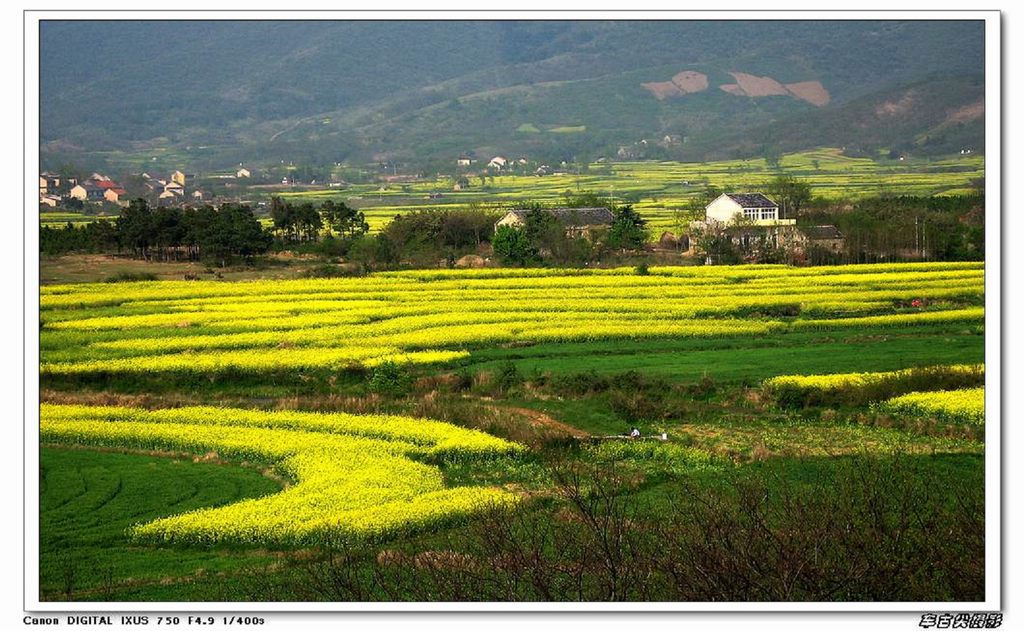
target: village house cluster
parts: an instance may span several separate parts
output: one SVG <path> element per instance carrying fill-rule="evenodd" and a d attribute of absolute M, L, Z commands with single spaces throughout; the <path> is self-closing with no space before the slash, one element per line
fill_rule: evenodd
<path fill-rule="evenodd" d="M 109 176 L 95 171 L 87 178 L 67 176 L 49 171 L 41 172 L 39 178 L 39 202 L 41 207 L 55 208 L 77 204 L 110 205 L 121 207 L 127 206 L 130 199 L 143 198 L 156 205 L 186 205 L 190 203 L 208 203 L 211 199 L 210 193 L 199 186 L 198 176 L 178 170 L 165 176 L 154 171 L 149 171 L 127 177 L 131 184 L 119 183 Z M 250 171 L 241 165 L 237 170 L 225 175 L 211 175 L 211 179 L 244 179 L 252 177 Z"/>
<path fill-rule="evenodd" d="M 526 171 L 538 176 L 548 175 L 554 173 L 555 169 L 545 163 L 533 168 L 529 159 L 523 156 L 515 159 L 511 159 L 501 155 L 496 155 L 486 162 L 484 170 L 494 173 L 521 172 Z M 469 168 L 479 163 L 472 153 L 463 153 L 456 158 L 456 167 L 461 170 Z"/>
<path fill-rule="evenodd" d="M 744 258 L 754 259 L 767 248 L 776 248 L 785 252 L 795 259 L 805 258 L 811 250 L 831 254 L 841 254 L 846 248 L 845 236 L 833 225 L 797 226 L 795 219 L 781 217 L 779 205 L 761 192 L 724 193 L 706 205 L 704 219 L 691 222 L 688 234 L 675 235 L 667 231 L 661 235 L 656 248 L 664 250 L 680 250 L 687 256 L 711 256 L 701 251 L 695 234 L 711 234 L 728 240 Z M 615 215 L 606 208 L 554 208 L 541 211 L 550 214 L 564 226 L 567 236 L 591 239 L 596 231 L 609 229 L 614 221 Z M 529 210 L 516 209 L 508 212 L 495 223 L 495 230 L 502 226 L 525 227 Z"/>

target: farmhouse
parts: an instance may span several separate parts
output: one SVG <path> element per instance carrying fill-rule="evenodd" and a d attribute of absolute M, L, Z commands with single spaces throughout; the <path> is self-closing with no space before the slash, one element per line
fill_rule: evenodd
<path fill-rule="evenodd" d="M 106 187 L 104 191 L 104 199 L 112 203 L 121 204 L 121 199 L 127 195 L 127 193 L 125 189 L 118 187 Z"/>
<path fill-rule="evenodd" d="M 45 171 L 40 174 L 39 178 L 40 193 L 44 195 L 58 193 L 61 189 L 66 187 L 69 183 L 74 184 L 73 178 L 66 178 L 62 180 L 61 175 Z"/>
<path fill-rule="evenodd" d="M 169 193 L 176 196 L 180 196 L 184 194 L 184 186 L 176 180 L 171 181 L 166 183 L 164 187 L 164 193 Z M 160 197 L 165 197 L 162 193 Z"/>
<path fill-rule="evenodd" d="M 157 200 L 159 205 L 173 205 L 178 198 L 182 196 L 182 194 L 179 189 L 169 188 L 160 193 Z"/>
<path fill-rule="evenodd" d="M 792 248 L 798 252 L 804 254 L 812 249 L 816 249 L 837 254 L 845 250 L 845 236 L 833 225 L 819 225 L 817 226 L 804 226 L 797 228 L 796 232 L 792 241 Z"/>
<path fill-rule="evenodd" d="M 743 222 L 755 225 L 795 225 L 795 219 L 781 219 L 779 212 L 779 205 L 760 193 L 726 193 L 721 195 L 706 206 L 705 211 L 705 221 L 713 221 L 724 224 Z"/>
<path fill-rule="evenodd" d="M 691 222 L 691 229 L 697 233 L 712 233 L 727 237 L 743 256 L 749 260 L 757 260 L 759 256 L 779 249 L 789 260 L 804 261 L 812 251 L 818 256 L 822 254 L 837 254 L 845 250 L 845 237 L 834 225 L 797 226 L 795 218 L 780 218 L 779 205 L 761 193 L 728 193 L 720 196 L 706 206 L 704 220 Z M 688 254 L 697 254 L 695 241 L 690 239 Z"/>
<path fill-rule="evenodd" d="M 505 168 L 508 164 L 508 160 L 501 156 L 496 156 L 490 160 L 487 166 L 490 168 L 495 168 L 499 170 Z"/>
<path fill-rule="evenodd" d="M 83 184 L 79 184 L 70 189 L 69 193 L 70 197 L 83 201 L 98 202 L 104 201 L 105 197 L 105 189 L 99 186 L 92 181 L 88 181 Z"/>
<path fill-rule="evenodd" d="M 608 208 L 598 207 L 596 208 L 565 208 L 545 209 L 537 211 L 525 209 L 518 209 L 510 211 L 495 223 L 495 230 L 504 225 L 518 228 L 525 225 L 528 214 L 532 212 L 543 212 L 554 216 L 565 228 L 567 236 L 574 237 L 583 236 L 589 238 L 594 229 L 606 228 L 610 226 L 614 220 L 614 216 Z"/>

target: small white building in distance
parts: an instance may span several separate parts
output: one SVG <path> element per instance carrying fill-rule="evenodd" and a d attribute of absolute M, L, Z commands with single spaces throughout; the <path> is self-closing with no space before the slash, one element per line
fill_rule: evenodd
<path fill-rule="evenodd" d="M 713 221 L 725 225 L 740 219 L 762 226 L 775 225 L 792 225 L 796 223 L 795 219 L 784 219 L 780 218 L 778 205 L 761 193 L 726 193 L 721 195 L 706 206 L 705 222 Z"/>

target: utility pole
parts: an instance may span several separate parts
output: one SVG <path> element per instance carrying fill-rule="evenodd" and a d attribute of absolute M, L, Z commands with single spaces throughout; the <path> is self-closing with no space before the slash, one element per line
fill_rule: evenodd
<path fill-rule="evenodd" d="M 918 254 L 918 258 L 921 258 L 921 235 L 918 229 L 918 220 L 921 218 L 914 214 L 913 219 L 913 249 L 916 254 Z"/>

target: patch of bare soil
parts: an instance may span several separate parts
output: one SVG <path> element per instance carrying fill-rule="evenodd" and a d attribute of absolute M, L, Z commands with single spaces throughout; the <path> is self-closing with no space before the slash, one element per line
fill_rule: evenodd
<path fill-rule="evenodd" d="M 724 84 L 719 86 L 721 90 L 731 94 L 741 96 L 745 95 L 745 93 L 738 84 Z"/>
<path fill-rule="evenodd" d="M 943 124 L 950 125 L 968 122 L 982 118 L 985 112 L 984 100 L 980 100 L 976 102 L 962 107 L 950 113 L 947 117 Z"/>
<path fill-rule="evenodd" d="M 669 81 L 665 82 L 658 82 L 642 83 L 641 86 L 651 92 L 658 100 L 662 100 L 682 96 L 685 92 L 672 82 Z"/>
<path fill-rule="evenodd" d="M 781 95 L 790 95 L 789 91 L 780 83 L 776 80 L 770 77 L 760 77 L 740 72 L 729 72 L 735 78 L 739 87 L 745 95 L 753 97 Z"/>
<path fill-rule="evenodd" d="M 73 391 L 62 391 L 43 389 L 40 393 L 40 402 L 45 403 L 68 405 L 117 406 L 126 407 L 137 407 L 147 409 L 160 409 L 186 406 L 190 404 L 188 398 L 172 395 L 166 395 L 144 394 L 138 395 L 103 392 Z"/>
<path fill-rule="evenodd" d="M 694 71 L 682 71 L 673 76 L 671 81 L 642 83 L 641 86 L 648 90 L 659 100 L 674 98 L 688 94 L 702 91 L 708 88 L 708 77 L 702 73 Z"/>
<path fill-rule="evenodd" d="M 480 256 L 472 254 L 468 254 L 456 260 L 455 266 L 459 268 L 479 268 L 486 267 L 488 263 L 487 260 Z"/>
<path fill-rule="evenodd" d="M 820 107 L 829 103 L 831 98 L 829 93 L 819 81 L 807 81 L 794 83 L 785 84 L 785 88 L 796 97 L 807 102 Z"/>
<path fill-rule="evenodd" d="M 671 82 L 684 93 L 693 93 L 703 91 L 708 88 L 708 77 L 702 73 L 694 71 L 683 71 L 673 76 Z"/>
<path fill-rule="evenodd" d="M 894 101 L 889 101 L 879 104 L 875 109 L 875 115 L 880 118 L 888 118 L 906 115 L 910 113 L 915 103 L 915 96 L 913 91 L 907 91 L 902 97 Z"/>

